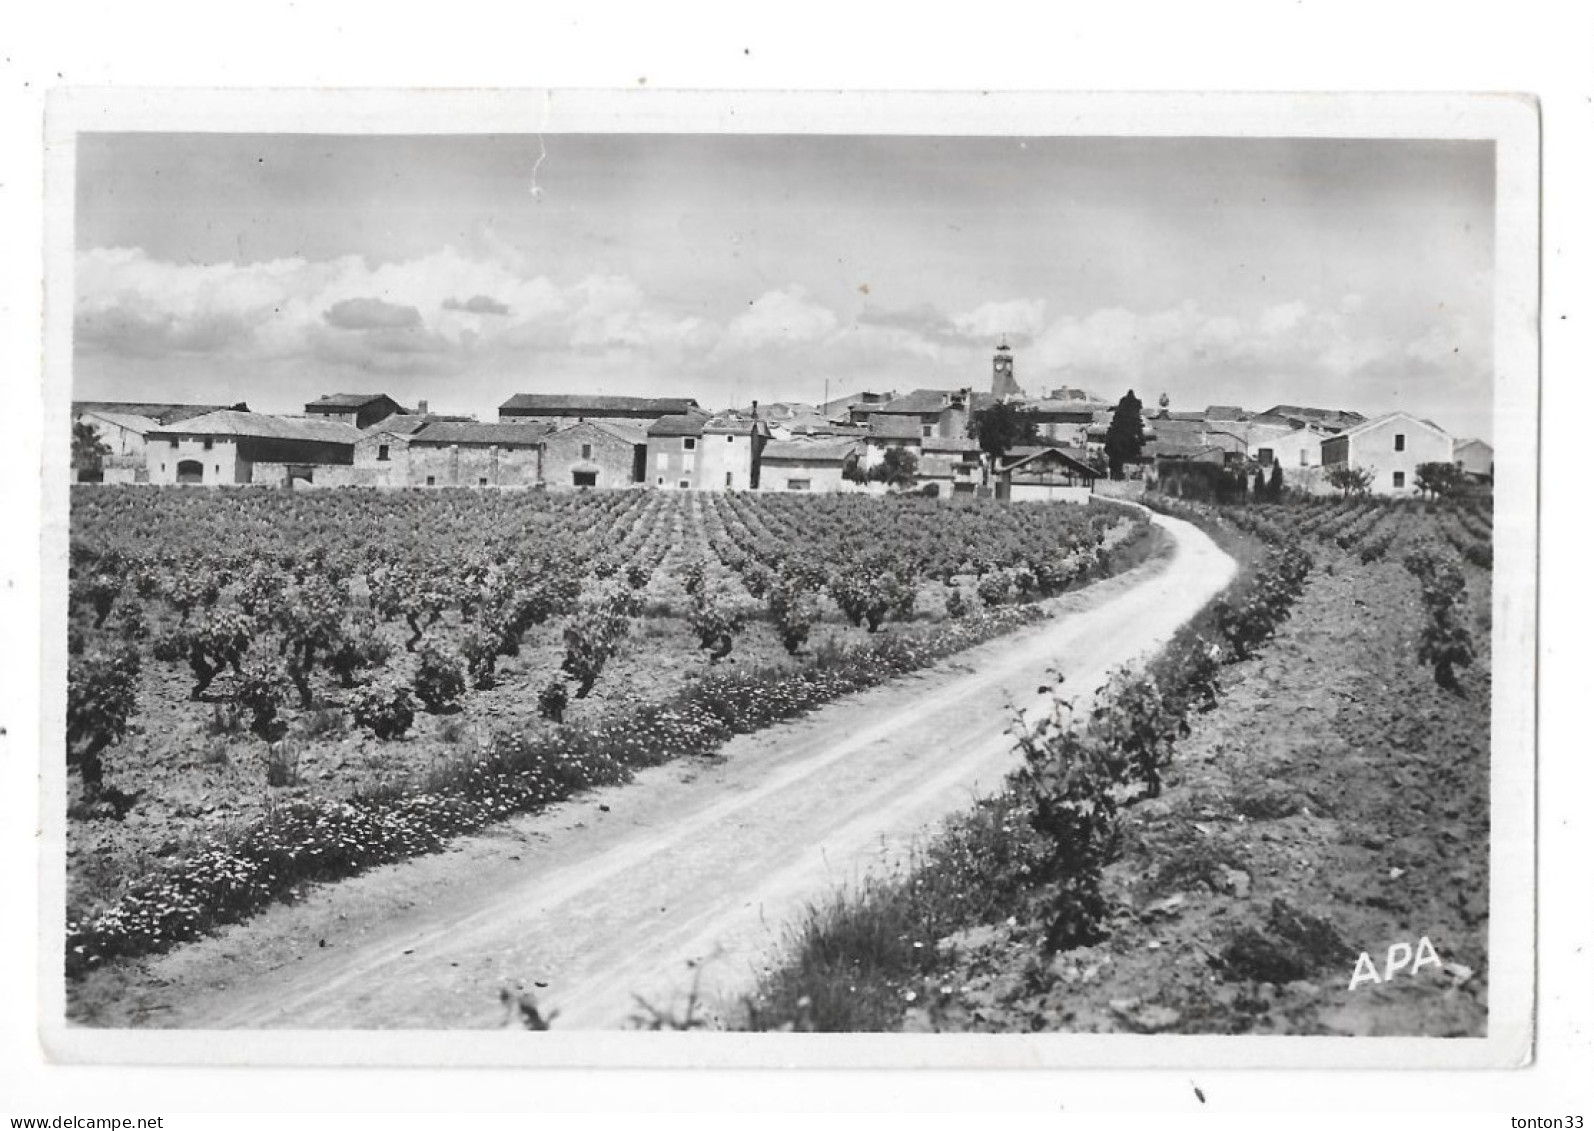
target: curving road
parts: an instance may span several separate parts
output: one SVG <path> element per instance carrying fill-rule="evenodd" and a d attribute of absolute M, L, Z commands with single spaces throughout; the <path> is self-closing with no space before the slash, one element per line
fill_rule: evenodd
<path fill-rule="evenodd" d="M 718 759 L 690 759 L 645 771 L 629 786 L 607 789 L 462 841 L 449 852 L 381 869 L 317 891 L 301 904 L 276 907 L 246 924 L 153 961 L 106 1023 L 187 1028 L 483 1028 L 503 1025 L 499 986 L 517 981 L 533 986 L 558 1028 L 622 1028 L 641 1012 L 635 995 L 678 1014 L 695 980 L 710 1008 L 748 989 L 759 966 L 772 960 L 807 902 L 870 871 L 892 866 L 928 827 L 997 784 L 1017 760 L 1006 732 L 1016 705 L 1038 710 L 1037 686 L 1057 667 L 1074 699 L 1094 693 L 1110 671 L 1160 645 L 1230 579 L 1236 566 L 1209 538 L 1188 524 L 1156 515 L 1173 544 L 1172 555 L 1054 601 L 1058 619 L 960 654 L 925 672 L 848 698 L 797 721 L 733 740 Z"/>

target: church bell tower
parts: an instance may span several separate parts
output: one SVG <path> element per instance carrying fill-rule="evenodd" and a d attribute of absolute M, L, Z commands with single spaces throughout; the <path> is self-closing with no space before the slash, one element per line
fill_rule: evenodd
<path fill-rule="evenodd" d="M 998 348 L 993 358 L 992 394 L 999 400 L 1021 395 L 1021 391 L 1014 376 L 1012 351 L 1004 339 Z"/>

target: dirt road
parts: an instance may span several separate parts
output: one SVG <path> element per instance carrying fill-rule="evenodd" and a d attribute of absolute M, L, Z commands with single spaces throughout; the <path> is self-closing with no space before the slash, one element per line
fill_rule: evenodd
<path fill-rule="evenodd" d="M 640 1012 L 635 994 L 662 1009 L 679 1010 L 696 977 L 708 1003 L 733 1001 L 777 950 L 806 902 L 871 870 L 892 865 L 929 825 L 997 784 L 1016 761 L 1006 731 L 1015 705 L 1033 709 L 1049 667 L 1060 668 L 1071 696 L 1089 696 L 1111 670 L 1157 646 L 1229 580 L 1235 564 L 1195 527 L 1158 517 L 1173 542 L 1173 554 L 1056 601 L 1057 620 L 965 652 L 925 672 L 838 702 L 795 722 L 731 741 L 718 759 L 681 761 L 645 771 L 629 786 L 608 789 L 460 842 L 449 852 L 375 870 L 150 962 L 145 976 L 97 1019 L 100 1024 L 200 1028 L 476 1028 L 502 1025 L 499 986 L 517 980 L 533 986 L 560 1028 L 621 1028 Z"/>

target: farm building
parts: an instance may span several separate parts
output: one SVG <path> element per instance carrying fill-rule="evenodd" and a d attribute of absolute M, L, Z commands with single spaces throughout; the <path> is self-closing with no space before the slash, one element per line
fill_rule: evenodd
<path fill-rule="evenodd" d="M 294 481 L 313 483 L 318 469 L 351 466 L 360 431 L 343 422 L 275 416 L 225 409 L 160 427 L 146 436 L 146 471 L 148 483 L 220 485 L 241 484 L 291 485 Z"/>
<path fill-rule="evenodd" d="M 1326 486 L 1322 469 L 1322 441 L 1332 434 L 1315 425 L 1308 426 L 1265 439 L 1253 439 L 1248 450 L 1249 458 L 1271 472 L 1271 467 L 1276 464 L 1281 467 L 1285 484 L 1290 487 L 1314 493 L 1326 492 L 1332 490 Z"/>
<path fill-rule="evenodd" d="M 679 397 L 653 398 L 625 396 L 605 396 L 578 394 L 515 394 L 499 407 L 499 421 L 538 421 L 553 424 L 579 420 L 612 420 L 649 426 L 661 417 L 682 415 L 701 411 L 695 399 Z"/>
<path fill-rule="evenodd" d="M 910 423 L 919 438 L 967 436 L 970 414 L 991 402 L 988 395 L 974 393 L 967 389 L 955 390 L 918 389 L 881 405 L 859 402 L 849 409 L 851 423 L 867 424 L 878 418 L 893 418 L 903 427 Z"/>
<path fill-rule="evenodd" d="M 764 447 L 761 460 L 759 489 L 763 491 L 831 493 L 852 490 L 855 486 L 843 476 L 847 466 L 861 458 L 862 442 L 856 439 L 815 438 L 784 441 L 771 439 Z"/>
<path fill-rule="evenodd" d="M 622 421 L 589 420 L 563 422 L 543 435 L 543 482 L 549 489 L 564 490 L 603 487 L 623 487 L 646 482 L 648 438 L 644 429 Z M 536 429 L 537 425 L 516 424 L 512 427 Z"/>
<path fill-rule="evenodd" d="M 887 451 L 897 449 L 908 451 L 917 459 L 922 455 L 923 436 L 918 422 L 910 416 L 877 414 L 868 419 L 867 432 L 864 438 L 863 467 L 868 471 L 881 464 Z"/>
<path fill-rule="evenodd" d="M 663 489 L 693 489 L 699 486 L 698 470 L 704 428 L 709 418 L 705 413 L 662 416 L 647 429 L 648 473 L 650 485 Z"/>
<path fill-rule="evenodd" d="M 1336 467 L 1347 466 L 1371 472 L 1370 490 L 1375 494 L 1403 496 L 1416 494 L 1415 473 L 1419 465 L 1430 462 L 1453 462 L 1454 441 L 1443 429 L 1429 421 L 1419 419 L 1404 412 L 1396 412 L 1366 422 L 1324 439 L 1321 445 L 1322 461 L 1326 474 Z"/>
<path fill-rule="evenodd" d="M 197 405 L 139 402 L 84 402 L 72 404 L 73 426 L 86 425 L 105 450 L 99 457 L 97 468 L 74 459 L 73 480 L 79 482 L 130 483 L 146 481 L 146 463 L 147 435 L 161 426 L 226 409 L 248 412 L 247 405 Z"/>
<path fill-rule="evenodd" d="M 362 430 L 392 416 L 410 412 L 386 394 L 372 393 L 344 393 L 326 396 L 305 405 L 306 415 L 349 424 Z M 419 410 L 424 414 L 425 409 L 423 404 Z"/>
<path fill-rule="evenodd" d="M 1034 501 L 1088 503 L 1099 473 L 1080 458 L 1059 448 L 1042 448 L 1006 462 L 998 472 L 997 497 L 1015 502 Z"/>
<path fill-rule="evenodd" d="M 1353 411 L 1334 409 L 1326 409 L 1295 405 L 1279 404 L 1251 417 L 1252 423 L 1283 424 L 1292 429 L 1298 429 L 1311 424 L 1332 433 L 1338 433 L 1366 422 L 1367 418 Z"/>
<path fill-rule="evenodd" d="M 924 440 L 918 468 L 918 477 L 921 484 L 933 483 L 938 485 L 937 494 L 943 497 L 974 496 L 983 482 L 983 457 L 978 442 L 969 438 L 933 438 Z"/>
<path fill-rule="evenodd" d="M 1454 461 L 1466 475 L 1477 480 L 1492 480 L 1494 472 L 1494 450 L 1491 445 L 1480 439 L 1457 440 L 1454 449 Z"/>
<path fill-rule="evenodd" d="M 1019 402 L 1021 409 L 1033 414 L 1039 435 L 1044 438 L 1083 448 L 1088 442 L 1090 430 L 1098 413 L 1106 413 L 1110 421 L 1111 407 L 1100 403 L 1084 400 L 1047 398 Z"/>
<path fill-rule="evenodd" d="M 410 486 L 445 486 L 495 488 L 540 486 L 542 479 L 542 442 L 545 428 L 514 423 L 430 422 L 409 435 L 407 447 L 407 478 Z"/>
<path fill-rule="evenodd" d="M 698 486 L 703 489 L 724 491 L 758 489 L 760 473 L 760 458 L 769 438 L 768 425 L 757 416 L 755 404 L 754 415 L 745 416 L 735 413 L 721 414 L 710 419 L 703 427 L 698 473 Z"/>

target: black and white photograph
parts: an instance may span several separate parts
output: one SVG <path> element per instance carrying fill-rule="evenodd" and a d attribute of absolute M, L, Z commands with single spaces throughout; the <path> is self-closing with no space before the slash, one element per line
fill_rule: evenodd
<path fill-rule="evenodd" d="M 321 1063 L 716 1064 L 934 1065 L 1211 1063 L 1506 1066 L 1531 1054 L 1538 470 L 1537 119 L 1532 104 L 1502 96 L 1307 98 L 486 94 L 474 113 L 419 92 L 332 99 L 306 90 L 205 100 L 178 91 L 107 108 L 87 94 L 54 107 L 46 414 L 60 457 L 46 467 L 45 735 L 43 969 L 47 1045 L 66 1060 Z"/>

